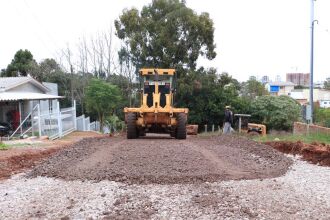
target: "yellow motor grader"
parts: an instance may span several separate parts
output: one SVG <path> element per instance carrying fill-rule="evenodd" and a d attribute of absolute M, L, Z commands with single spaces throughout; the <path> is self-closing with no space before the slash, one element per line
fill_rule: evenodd
<path fill-rule="evenodd" d="M 173 95 L 175 90 L 174 85 L 175 78 L 174 77 L 176 73 L 174 69 L 152 69 L 144 68 L 139 71 L 142 86 L 141 91 L 141 106 L 137 108 L 124 108 L 125 120 L 127 127 L 127 139 L 134 139 L 140 136 L 144 136 L 148 133 L 168 133 L 172 137 L 179 139 L 186 139 L 186 127 L 188 112 L 188 108 L 175 108 L 173 105 Z"/>

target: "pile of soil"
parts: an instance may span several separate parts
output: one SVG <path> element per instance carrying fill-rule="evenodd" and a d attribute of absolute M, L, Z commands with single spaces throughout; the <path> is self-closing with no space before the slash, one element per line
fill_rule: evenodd
<path fill-rule="evenodd" d="M 269 145 L 278 150 L 284 153 L 296 155 L 301 155 L 303 159 L 310 162 L 314 164 L 318 164 L 322 166 L 330 166 L 330 145 L 328 145 L 324 143 L 320 143 L 314 142 L 310 144 L 304 143 L 300 141 L 295 142 L 277 141 L 275 142 L 266 142 L 265 144 Z"/>
<path fill-rule="evenodd" d="M 49 158 L 43 163 L 36 166 L 29 175 L 30 177 L 43 176 L 61 178 L 67 180 L 91 180 L 95 181 L 108 180 L 123 182 L 129 184 L 147 184 L 152 183 L 165 184 L 210 182 L 226 180 L 254 179 L 259 178 L 271 178 L 283 175 L 292 163 L 292 160 L 286 157 L 281 153 L 265 145 L 257 143 L 249 139 L 235 136 L 221 136 L 201 138 L 199 137 L 191 137 L 186 140 L 178 140 L 163 136 L 153 137 L 148 137 L 132 140 L 128 140 L 123 137 L 107 138 L 95 138 L 83 140 L 75 144 L 68 148 L 63 149 Z"/>

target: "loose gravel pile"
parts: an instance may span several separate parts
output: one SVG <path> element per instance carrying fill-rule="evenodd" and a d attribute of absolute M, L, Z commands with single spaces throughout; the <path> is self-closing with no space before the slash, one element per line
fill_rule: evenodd
<path fill-rule="evenodd" d="M 275 178 L 247 180 L 236 180 L 216 182 L 207 182 L 196 184 L 150 184 L 146 185 L 128 184 L 105 180 L 99 182 L 91 181 L 68 181 L 46 177 L 28 178 L 24 175 L 16 176 L 11 179 L 0 182 L 0 219 L 142 219 L 330 219 L 330 168 L 313 165 L 306 162 L 294 159 L 294 163 L 288 172 L 283 176 Z"/>
<path fill-rule="evenodd" d="M 268 146 L 254 142 L 248 139 L 235 136 L 217 136 L 219 137 L 197 138 L 191 138 L 181 141 L 169 138 L 153 138 L 147 137 L 142 139 L 128 140 L 122 137 L 114 138 L 101 138 L 85 139 L 69 148 L 64 149 L 37 166 L 33 170 L 29 176 L 32 177 L 42 176 L 53 177 L 69 180 L 90 180 L 97 181 L 108 180 L 132 184 L 148 184 L 152 183 L 165 184 L 192 183 L 214 182 L 218 181 L 247 179 L 268 178 L 276 177 L 284 174 L 292 163 L 290 159 Z"/>

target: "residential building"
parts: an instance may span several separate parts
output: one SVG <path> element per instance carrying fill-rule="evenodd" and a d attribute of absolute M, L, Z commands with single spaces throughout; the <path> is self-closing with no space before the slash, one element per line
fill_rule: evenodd
<path fill-rule="evenodd" d="M 295 84 L 291 82 L 270 82 L 265 85 L 266 90 L 272 95 L 278 96 L 281 95 L 289 95 L 294 88 Z"/>
<path fill-rule="evenodd" d="M 15 130 L 24 119 L 32 110 L 37 104 L 40 104 L 40 112 L 52 111 L 56 107 L 57 99 L 63 98 L 59 96 L 58 97 L 57 84 L 51 83 L 41 83 L 31 77 L 0 77 L 0 122 L 10 123 Z"/>
<path fill-rule="evenodd" d="M 309 80 L 310 74 L 308 73 L 287 73 L 286 76 L 286 80 L 287 82 L 291 82 L 297 85 L 302 86 L 309 86 L 310 78 Z"/>
<path fill-rule="evenodd" d="M 319 102 L 321 108 L 322 107 L 326 108 L 330 107 L 330 90 L 320 89 L 313 89 L 313 101 L 315 102 Z M 299 89 L 295 90 L 292 90 L 290 94 L 289 94 L 292 98 L 297 100 L 300 104 L 306 104 L 309 102 L 310 96 L 310 90 L 308 89 Z"/>

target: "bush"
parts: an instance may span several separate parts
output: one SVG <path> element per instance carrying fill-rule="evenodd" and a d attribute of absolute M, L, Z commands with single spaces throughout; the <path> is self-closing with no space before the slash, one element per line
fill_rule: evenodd
<path fill-rule="evenodd" d="M 315 123 L 316 123 L 322 126 L 329 127 L 330 127 L 330 109 L 326 108 L 322 108 L 316 107 L 314 113 Z"/>
<path fill-rule="evenodd" d="M 293 122 L 301 120 L 301 108 L 300 104 L 289 96 L 261 96 L 252 102 L 251 108 L 252 112 L 252 120 L 266 125 L 268 131 L 273 129 L 278 130 L 292 130 Z"/>

